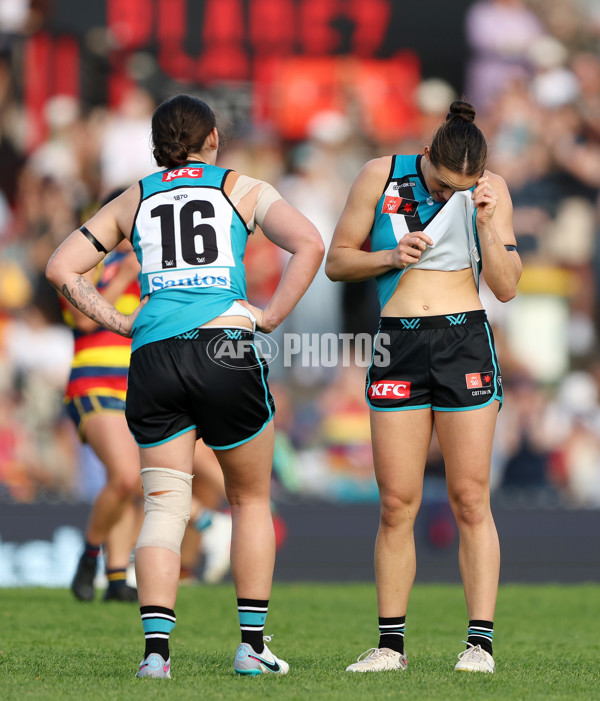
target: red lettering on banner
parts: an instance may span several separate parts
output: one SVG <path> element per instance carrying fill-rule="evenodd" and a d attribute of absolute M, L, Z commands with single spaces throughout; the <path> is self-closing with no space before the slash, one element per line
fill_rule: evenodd
<path fill-rule="evenodd" d="M 158 62 L 165 74 L 178 81 L 208 84 L 217 80 L 246 80 L 251 78 L 251 56 L 269 57 L 307 54 L 323 56 L 351 48 L 359 56 L 374 56 L 384 40 L 392 8 L 390 0 L 296 0 L 205 0 L 201 25 L 191 26 L 188 20 L 189 0 L 107 0 L 107 23 L 116 39 L 118 50 L 128 51 L 151 47 L 156 37 L 158 48 Z M 199 55 L 188 53 L 187 46 L 200 45 Z"/>
<path fill-rule="evenodd" d="M 339 0 L 305 0 L 301 4 L 301 17 L 300 21 L 302 45 L 306 53 L 316 55 L 333 53 L 338 49 L 340 42 L 339 32 L 332 26 L 332 22 L 341 11 L 341 5 Z"/>
<path fill-rule="evenodd" d="M 295 4 L 290 0 L 254 0 L 250 7 L 249 31 L 250 39 L 256 53 L 260 55 L 266 54 L 279 56 L 292 54 L 294 50 L 295 28 L 296 24 L 295 13 Z"/>
<path fill-rule="evenodd" d="M 107 9 L 107 23 L 118 44 L 118 49 L 135 49 L 147 45 L 151 40 L 154 16 L 153 0 L 108 0 Z"/>
<path fill-rule="evenodd" d="M 355 21 L 356 27 L 352 39 L 353 53 L 359 56 L 372 56 L 383 43 L 391 14 L 391 3 L 386 0 L 350 0 L 348 11 L 349 16 Z"/>
<path fill-rule="evenodd" d="M 207 0 L 203 24 L 202 38 L 205 43 L 225 43 L 242 42 L 244 38 L 243 16 L 244 18 L 243 9 L 239 0 Z"/>
<path fill-rule="evenodd" d="M 167 43 L 161 46 L 158 61 L 161 68 L 167 75 L 175 80 L 185 83 L 190 83 L 194 82 L 197 71 L 197 61 L 187 54 L 176 44 Z"/>
<path fill-rule="evenodd" d="M 158 0 L 157 32 L 159 41 L 159 47 L 158 62 L 162 70 L 173 79 L 183 82 L 194 82 L 197 69 L 197 61 L 184 51 L 184 45 L 187 27 L 186 16 L 186 0 Z"/>
<path fill-rule="evenodd" d="M 390 380 L 386 381 L 381 381 L 373 383 L 369 388 L 368 393 L 369 398 L 390 399 L 390 400 L 401 399 L 406 399 L 410 398 L 411 382 L 405 381 L 397 381 Z"/>
<path fill-rule="evenodd" d="M 237 81 L 249 79 L 250 75 L 249 58 L 242 46 L 237 44 L 216 44 L 211 46 L 202 54 L 196 75 L 195 80 L 201 84 L 209 84 L 220 81 Z"/>
<path fill-rule="evenodd" d="M 33 34 L 24 45 L 24 73 L 25 79 L 24 96 L 29 118 L 26 147 L 29 153 L 47 138 L 48 127 L 44 113 L 46 102 L 50 96 L 51 77 L 50 73 L 52 54 L 52 40 L 49 34 L 43 30 Z"/>
<path fill-rule="evenodd" d="M 203 175 L 203 168 L 195 168 L 185 167 L 178 169 L 167 171 L 163 174 L 162 179 L 163 182 L 168 182 L 178 178 L 186 177 L 187 178 L 201 178 Z"/>
<path fill-rule="evenodd" d="M 183 50 L 183 46 L 187 29 L 187 15 L 186 10 L 187 4 L 187 0 L 158 0 L 158 10 L 156 26 L 159 41 L 164 42 L 170 42 L 179 44 L 178 49 Z M 176 47 L 171 44 L 173 49 Z"/>
<path fill-rule="evenodd" d="M 351 33 L 351 44 L 353 53 L 362 56 L 372 56 L 383 42 L 391 12 L 390 0 L 348 0 L 344 2 L 337 0 L 305 0 L 300 3 L 302 43 L 306 52 L 312 54 L 325 54 L 334 53 L 339 50 L 344 38 L 342 29 L 335 27 L 336 22 L 353 25 L 353 29 L 347 28 Z"/>
<path fill-rule="evenodd" d="M 240 0 L 208 0 L 206 6 L 202 23 L 202 41 L 204 48 L 193 77 L 196 82 L 207 84 L 221 80 L 246 80 L 249 76 L 249 58 L 244 46 L 244 9 Z"/>
<path fill-rule="evenodd" d="M 246 80 L 249 76 L 249 59 L 244 46 L 244 13 L 240 0 L 209 0 L 206 6 L 203 24 L 202 42 L 206 48 L 202 55 L 196 78 L 200 83 L 208 83 L 220 80 Z"/>
<path fill-rule="evenodd" d="M 80 81 L 79 70 L 79 46 L 74 38 L 65 36 L 57 39 L 55 47 L 55 59 L 54 72 L 55 76 L 54 85 L 54 93 L 58 95 L 69 95 L 78 98 Z"/>

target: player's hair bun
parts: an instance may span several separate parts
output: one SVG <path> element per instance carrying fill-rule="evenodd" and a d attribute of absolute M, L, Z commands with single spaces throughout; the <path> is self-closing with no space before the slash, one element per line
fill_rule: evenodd
<path fill-rule="evenodd" d="M 470 123 L 474 122 L 476 114 L 475 108 L 468 102 L 461 100 L 454 100 L 449 107 L 449 112 L 446 117 L 446 121 L 453 119 L 459 119 Z"/>
<path fill-rule="evenodd" d="M 170 142 L 164 143 L 154 149 L 153 154 L 158 164 L 170 167 L 177 165 L 181 165 L 187 162 L 188 158 L 188 147 L 184 144 L 178 141 L 172 141 Z"/>

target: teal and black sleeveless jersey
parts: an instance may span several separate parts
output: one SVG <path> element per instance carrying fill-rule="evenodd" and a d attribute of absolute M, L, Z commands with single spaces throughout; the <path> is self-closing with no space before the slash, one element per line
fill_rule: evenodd
<path fill-rule="evenodd" d="M 375 278 L 381 309 L 388 302 L 395 290 L 402 275 L 412 268 L 436 270 L 457 270 L 472 267 L 476 283 L 478 282 L 480 263 L 479 247 L 475 226 L 475 213 L 471 191 L 455 192 L 446 203 L 436 202 L 427 190 L 421 168 L 421 155 L 397 155 L 393 157 L 389 177 L 376 207 L 374 221 L 370 234 L 372 251 L 393 250 L 407 233 L 422 231 L 428 232 L 436 243 L 434 247 L 428 246 L 416 264 L 412 264 L 403 269 L 393 269 Z M 448 216 L 439 217 L 442 212 Z M 433 226 L 439 230 L 433 233 Z"/>
<path fill-rule="evenodd" d="M 185 166 L 154 173 L 140 181 L 141 197 L 132 232 L 132 243 L 141 267 L 141 297 L 149 295 L 149 300 L 141 310 L 134 324 L 132 351 L 145 344 L 172 337 L 200 326 L 217 317 L 231 306 L 236 299 L 246 299 L 246 285 L 243 258 L 249 232 L 242 218 L 223 190 L 224 179 L 230 171 L 202 163 L 190 163 Z"/>

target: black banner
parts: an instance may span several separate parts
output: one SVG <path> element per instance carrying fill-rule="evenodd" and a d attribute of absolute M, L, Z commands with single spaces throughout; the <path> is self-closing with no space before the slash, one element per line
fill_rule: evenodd
<path fill-rule="evenodd" d="M 352 55 L 362 58 L 393 58 L 398 52 L 408 49 L 415 51 L 421 62 L 423 76 L 444 78 L 461 92 L 467 52 L 464 36 L 464 15 L 472 0 L 428 3 L 406 3 L 395 0 L 231 0 L 106 0 L 84 3 L 79 0 L 55 0 L 48 28 L 54 37 L 66 34 L 79 36 L 85 50 L 99 58 L 103 52 L 120 55 L 123 60 L 130 53 L 146 53 L 157 61 L 160 71 L 170 80 L 206 85 L 216 80 L 245 81 L 253 79 L 257 61 L 274 57 Z"/>

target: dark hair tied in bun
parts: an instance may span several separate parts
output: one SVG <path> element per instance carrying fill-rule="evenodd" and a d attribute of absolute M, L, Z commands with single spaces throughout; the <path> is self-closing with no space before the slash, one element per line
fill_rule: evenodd
<path fill-rule="evenodd" d="M 476 114 L 475 108 L 468 102 L 460 100 L 455 100 L 449 107 L 449 112 L 446 117 L 446 121 L 454 118 L 461 119 L 470 123 L 474 122 Z"/>
<path fill-rule="evenodd" d="M 451 103 L 446 120 L 435 133 L 430 146 L 430 162 L 437 167 L 442 166 L 453 172 L 468 175 L 481 175 L 485 168 L 487 157 L 487 144 L 483 134 L 474 122 L 476 111 L 472 104 L 462 100 L 456 100 Z"/>

